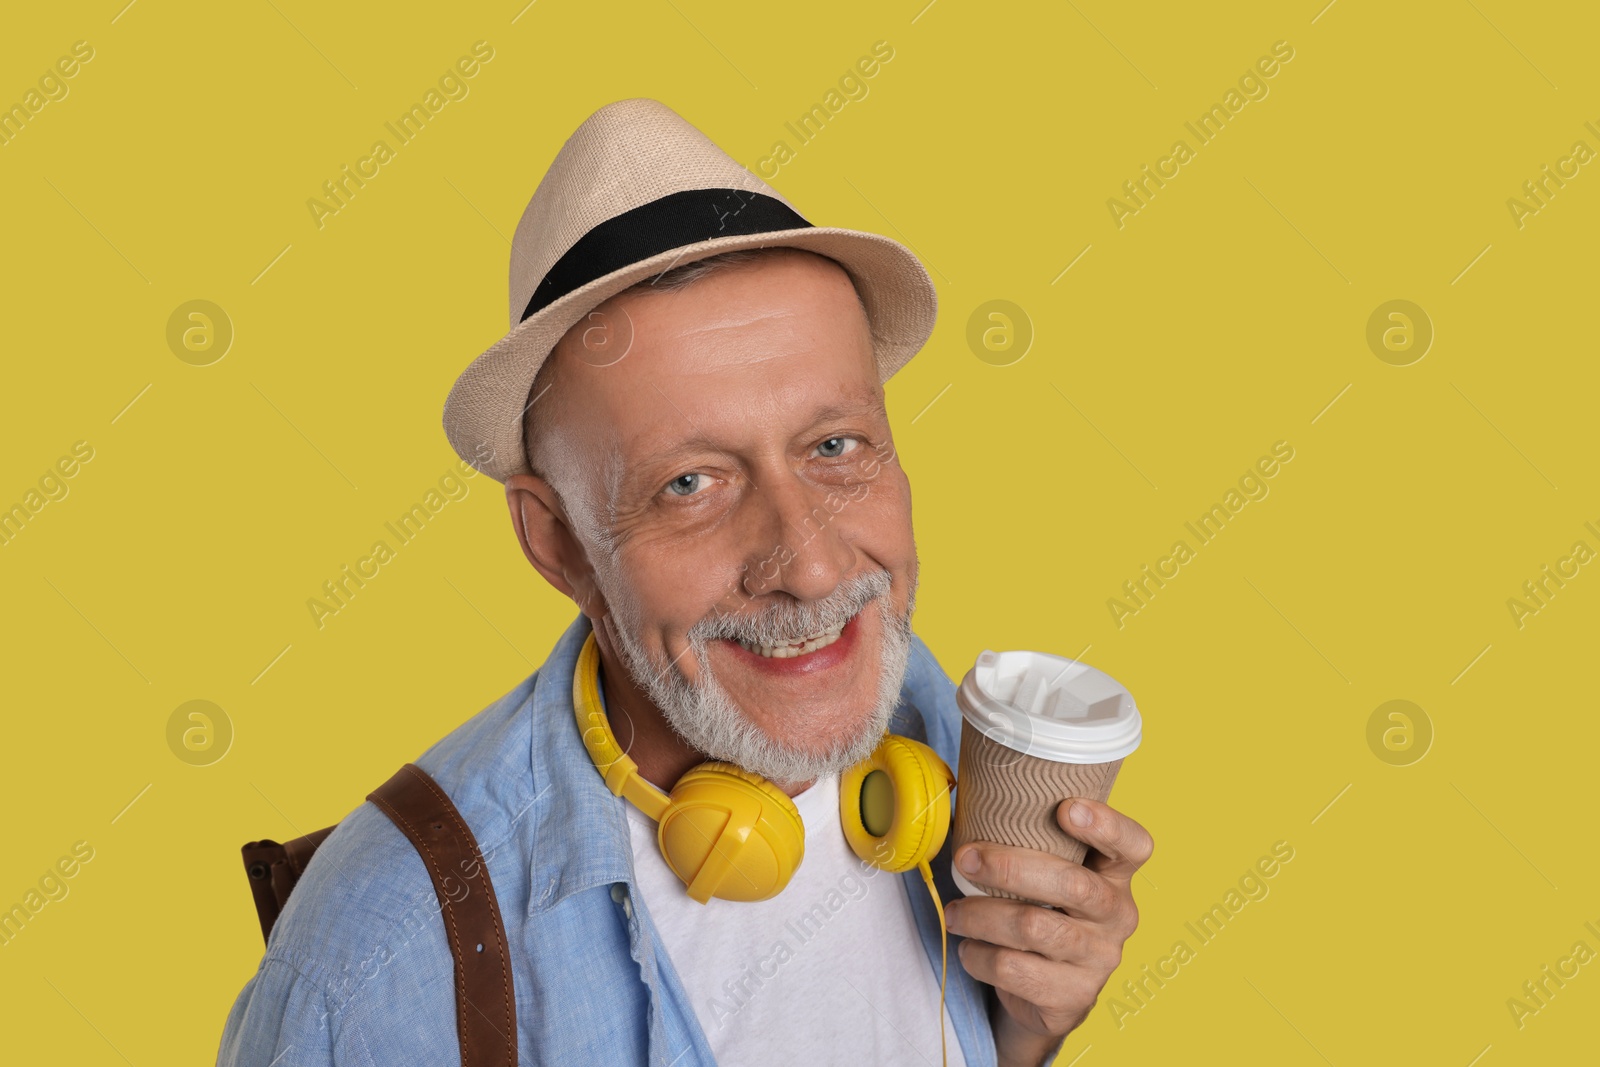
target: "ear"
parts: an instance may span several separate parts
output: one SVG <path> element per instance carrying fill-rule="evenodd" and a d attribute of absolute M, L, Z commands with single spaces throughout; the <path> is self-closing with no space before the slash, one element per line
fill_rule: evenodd
<path fill-rule="evenodd" d="M 534 474 L 516 474 L 505 481 L 506 496 L 512 523 L 524 555 L 548 583 L 577 604 L 580 609 L 598 624 L 610 613 L 595 581 L 593 569 L 556 492 L 550 484 Z"/>

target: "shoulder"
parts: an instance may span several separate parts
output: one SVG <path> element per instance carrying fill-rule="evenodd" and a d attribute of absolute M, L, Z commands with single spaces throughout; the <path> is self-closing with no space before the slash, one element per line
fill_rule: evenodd
<path fill-rule="evenodd" d="M 453 965 L 434 885 L 414 846 L 384 813 L 368 800 L 346 816 L 313 855 L 273 929 L 259 972 L 241 995 L 228 1024 L 229 1033 L 258 1014 L 262 1024 L 290 1028 L 304 1023 L 283 1020 L 284 1013 L 318 1013 L 316 1027 L 330 1045 L 349 1040 L 352 1028 L 361 1042 L 403 1016 L 411 1021 L 437 1007 L 451 1022 L 442 1035 L 455 1047 Z M 520 895 L 518 849 L 514 846 L 519 819 L 534 799 L 530 763 L 532 694 L 536 673 L 432 746 L 414 761 L 437 781 L 463 816 L 484 854 L 498 899 Z"/>

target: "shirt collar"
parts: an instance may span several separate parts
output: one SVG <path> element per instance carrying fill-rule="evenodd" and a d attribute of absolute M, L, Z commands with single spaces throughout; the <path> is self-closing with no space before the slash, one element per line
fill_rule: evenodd
<path fill-rule="evenodd" d="M 576 723 L 572 690 L 577 658 L 592 627 L 588 617 L 581 612 L 565 631 L 539 671 L 533 695 L 531 765 L 538 800 L 534 825 L 528 915 L 555 905 L 571 893 L 607 883 L 633 881 L 632 850 L 621 799 L 611 794 L 583 745 Z"/>

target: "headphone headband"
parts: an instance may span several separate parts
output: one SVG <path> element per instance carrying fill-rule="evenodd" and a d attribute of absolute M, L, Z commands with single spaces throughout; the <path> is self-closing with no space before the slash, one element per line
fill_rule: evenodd
<path fill-rule="evenodd" d="M 573 685 L 573 702 L 578 728 L 585 747 L 611 792 L 628 800 L 653 820 L 659 821 L 670 802 L 668 795 L 640 775 L 637 764 L 621 748 L 617 742 L 601 702 L 598 685 L 599 653 L 595 636 L 591 629 L 579 654 Z"/>

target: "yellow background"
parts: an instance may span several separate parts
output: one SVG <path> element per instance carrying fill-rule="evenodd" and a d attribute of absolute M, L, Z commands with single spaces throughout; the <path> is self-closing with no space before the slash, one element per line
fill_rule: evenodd
<path fill-rule="evenodd" d="M 923 255 L 941 292 L 936 334 L 887 388 L 902 458 L 913 480 L 923 573 L 916 627 L 957 679 L 984 647 L 1079 654 L 1131 687 L 1147 726 L 1112 801 L 1153 831 L 1157 853 L 1135 886 L 1143 921 L 1101 1003 L 1066 1043 L 1060 1063 L 1557 1064 L 1592 1061 L 1600 966 L 1590 963 L 1519 1029 L 1505 1003 L 1600 924 L 1600 866 L 1592 847 L 1597 576 L 1589 564 L 1519 630 L 1505 603 L 1600 523 L 1594 456 L 1594 257 L 1600 166 L 1590 164 L 1519 230 L 1505 203 L 1600 124 L 1593 11 L 1506 3 L 1150 5 L 809 4 L 786 12 L 713 1 L 453 4 L 360 13 L 294 0 L 226 5 L 109 2 L 11 11 L 0 44 L 0 104 L 17 100 L 79 39 L 96 55 L 0 154 L 6 211 L 0 502 L 9 507 L 80 439 L 96 454 L 0 553 L 5 753 L 0 907 L 15 903 L 80 839 L 95 856 L 0 954 L 7 1057 L 83 1064 L 211 1062 L 227 1010 L 262 952 L 237 846 L 331 824 L 395 769 L 532 671 L 575 612 L 521 560 L 494 483 L 481 476 L 319 631 L 304 604 L 451 467 L 439 409 L 458 370 L 504 332 L 508 235 L 561 140 L 598 105 L 639 94 L 664 99 L 750 168 L 880 39 L 895 55 L 772 182 L 812 220 L 896 235 Z M 480 39 L 495 50 L 469 87 L 319 231 L 304 204 Z M 1120 629 L 1105 604 L 1281 439 L 1296 450 L 1269 488 Z M 1364 339 L 1373 309 L 1396 298 L 1421 305 L 1437 333 L 1424 359 L 1403 368 L 1379 360 Z M 168 316 L 195 298 L 221 305 L 237 335 L 220 362 L 192 367 L 167 347 Z M 224 708 L 236 735 L 220 762 L 187 766 L 167 746 L 168 717 L 195 698 Z M 968 348 L 968 317 L 996 298 L 1022 307 L 1036 334 L 1024 359 L 995 367 Z M 1394 767 L 1367 746 L 1368 718 L 1395 698 L 1419 705 L 1435 734 L 1421 761 Z M 1208 946 L 1185 930 L 1280 840 L 1295 856 Z M 1185 130 L 1281 39 L 1295 54 L 1209 146 Z M 1181 137 L 1197 156 L 1119 230 L 1105 203 Z M 1196 957 L 1120 1027 L 1105 1000 L 1182 938 Z"/>

